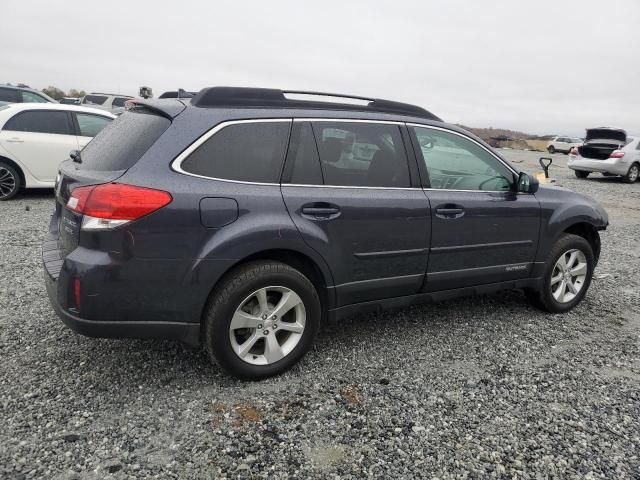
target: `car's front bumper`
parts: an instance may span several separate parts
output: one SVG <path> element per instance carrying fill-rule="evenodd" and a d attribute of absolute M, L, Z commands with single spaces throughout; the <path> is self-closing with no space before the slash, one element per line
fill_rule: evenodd
<path fill-rule="evenodd" d="M 567 164 L 570 169 L 590 172 L 609 173 L 615 175 L 625 175 L 628 171 L 630 164 L 623 158 L 611 158 L 603 160 L 593 160 L 582 157 L 570 157 Z"/>

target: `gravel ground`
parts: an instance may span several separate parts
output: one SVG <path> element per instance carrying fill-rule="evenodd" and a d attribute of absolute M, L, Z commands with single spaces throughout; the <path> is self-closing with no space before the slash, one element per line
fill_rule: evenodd
<path fill-rule="evenodd" d="M 29 192 L 0 205 L 0 461 L 0 478 L 100 479 L 105 478 L 283 478 L 428 477 L 451 478 L 640 478 L 640 274 L 640 182 L 630 186 L 601 176 L 579 181 L 565 168 L 566 156 L 556 154 L 552 174 L 558 184 L 593 195 L 609 210 L 612 225 L 603 235 L 603 253 L 589 294 L 579 307 L 567 315 L 544 314 L 530 307 L 521 293 L 511 292 L 410 308 L 402 311 L 359 316 L 325 327 L 313 351 L 287 375 L 257 383 L 241 383 L 224 375 L 201 353 L 168 341 L 102 340 L 81 337 L 66 329 L 49 306 L 43 285 L 39 250 L 52 206 L 51 192 Z M 537 153 L 503 151 L 524 170 L 536 171 Z"/>

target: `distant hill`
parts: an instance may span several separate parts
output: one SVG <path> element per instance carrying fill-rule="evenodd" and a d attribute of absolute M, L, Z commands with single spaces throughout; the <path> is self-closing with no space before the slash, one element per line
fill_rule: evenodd
<path fill-rule="evenodd" d="M 544 136 L 533 135 L 522 132 L 506 129 L 489 127 L 491 128 L 480 128 L 470 127 L 463 125 L 457 125 L 460 127 L 470 131 L 484 140 L 490 143 L 492 139 L 494 141 L 517 140 L 550 140 L 555 135 L 542 135 Z"/>

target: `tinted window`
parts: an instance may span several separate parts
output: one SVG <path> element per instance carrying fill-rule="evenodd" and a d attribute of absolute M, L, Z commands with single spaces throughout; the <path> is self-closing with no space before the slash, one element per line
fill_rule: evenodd
<path fill-rule="evenodd" d="M 125 113 L 105 127 L 81 152 L 82 162 L 78 168 L 102 171 L 109 171 L 124 170 L 133 166 L 169 126 L 171 122 L 166 118 L 144 110 L 139 110 Z"/>
<path fill-rule="evenodd" d="M 64 111 L 51 111 L 41 110 L 39 111 L 27 111 L 19 113 L 10 119 L 4 126 L 3 130 L 42 133 L 74 135 L 74 133 L 69 120 L 68 113 Z"/>
<path fill-rule="evenodd" d="M 48 103 L 48 100 L 41 96 L 32 92 L 25 91 L 21 91 L 22 102 L 25 103 Z"/>
<path fill-rule="evenodd" d="M 105 117 L 96 115 L 81 113 L 75 113 L 78 123 L 81 136 L 94 137 L 105 127 L 110 123 L 112 119 Z"/>
<path fill-rule="evenodd" d="M 112 107 L 124 107 L 126 101 L 130 100 L 130 98 L 121 97 L 117 97 L 113 99 L 112 103 Z"/>
<path fill-rule="evenodd" d="M 439 130 L 417 127 L 411 127 L 414 134 L 414 139 L 419 147 L 418 152 L 419 160 L 424 162 L 429 176 L 431 188 L 458 190 L 509 191 L 514 180 L 514 175 L 505 165 L 479 145 L 461 136 Z"/>
<path fill-rule="evenodd" d="M 288 179 L 288 183 L 311 185 L 323 185 L 323 180 L 319 158 L 311 124 L 307 122 L 296 122 L 293 126 L 286 164 L 286 168 L 284 177 Z"/>
<path fill-rule="evenodd" d="M 89 104 L 100 105 L 104 104 L 108 97 L 107 96 L 97 95 L 86 95 L 81 103 L 85 104 Z"/>
<path fill-rule="evenodd" d="M 343 186 L 400 187 L 410 187 L 410 182 L 406 154 L 398 125 L 354 122 L 314 122 L 313 126 L 319 151 L 325 184 Z"/>
<path fill-rule="evenodd" d="M 273 183 L 278 182 L 288 140 L 291 121 L 282 122 L 262 122 L 233 124 L 225 127 L 207 140 L 184 160 L 181 168 L 187 172 L 204 176 L 232 180 Z"/>
<path fill-rule="evenodd" d="M 10 102 L 14 103 L 18 101 L 18 91 L 13 89 L 1 88 L 0 89 L 0 101 Z"/>

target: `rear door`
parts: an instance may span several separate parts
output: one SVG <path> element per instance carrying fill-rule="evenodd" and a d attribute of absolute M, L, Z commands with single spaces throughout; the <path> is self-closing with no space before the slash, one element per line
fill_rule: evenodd
<path fill-rule="evenodd" d="M 432 210 L 431 246 L 425 291 L 436 291 L 529 277 L 537 248 L 540 218 L 540 205 L 533 194 L 516 193 L 513 189 L 516 173 L 485 147 L 468 137 L 442 128 L 410 125 L 409 129 Z"/>
<path fill-rule="evenodd" d="M 407 138 L 401 125 L 387 122 L 317 120 L 313 121 L 295 121 L 283 176 L 282 192 L 288 211 L 305 241 L 325 259 L 331 269 L 336 287 L 336 301 L 339 306 L 371 300 L 412 294 L 420 291 L 426 269 L 429 238 L 430 212 L 428 200 L 417 184 L 412 182 L 406 151 Z"/>
<path fill-rule="evenodd" d="M 69 157 L 70 152 L 78 148 L 78 144 L 70 113 L 62 110 L 26 110 L 18 113 L 8 120 L 0 133 L 0 144 L 23 164 L 37 180 L 43 182 L 54 182 L 60 163 Z"/>

